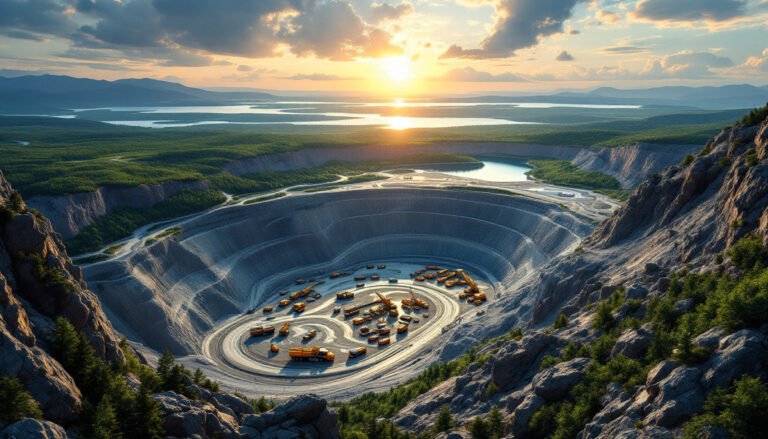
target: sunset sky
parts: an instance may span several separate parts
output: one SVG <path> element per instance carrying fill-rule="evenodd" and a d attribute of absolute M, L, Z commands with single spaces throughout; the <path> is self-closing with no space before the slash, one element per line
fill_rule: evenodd
<path fill-rule="evenodd" d="M 608 85 L 623 88 L 676 84 L 697 85 L 740 83 L 768 85 L 768 0 L 429 0 L 395 0 L 374 2 L 359 0 L 0 0 L 0 76 L 14 76 L 28 72 L 60 74 L 101 79 L 144 77 L 169 80 L 200 87 L 245 87 L 285 90 L 322 90 L 385 94 L 472 93 L 482 91 L 531 91 Z"/>

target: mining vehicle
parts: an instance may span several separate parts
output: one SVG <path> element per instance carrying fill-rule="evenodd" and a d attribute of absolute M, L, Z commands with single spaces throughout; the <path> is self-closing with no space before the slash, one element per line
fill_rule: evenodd
<path fill-rule="evenodd" d="M 289 356 L 292 361 L 326 361 L 330 362 L 334 361 L 335 356 L 334 353 L 325 348 L 317 347 L 310 348 L 289 348 Z"/>
<path fill-rule="evenodd" d="M 279 349 L 277 345 L 273 344 L 271 344 L 270 349 L 270 351 L 274 353 L 278 353 L 279 351 Z"/>
<path fill-rule="evenodd" d="M 285 322 L 282 326 L 279 331 L 279 335 L 281 336 L 285 336 L 289 335 L 290 322 Z"/>
<path fill-rule="evenodd" d="M 467 296 L 476 294 L 480 293 L 479 289 L 473 279 L 466 274 L 463 270 L 458 270 L 461 276 L 468 286 L 465 288 L 464 292 Z"/>
<path fill-rule="evenodd" d="M 390 342 L 390 338 L 383 338 L 385 339 L 379 338 L 378 343 L 379 346 L 388 345 Z"/>
<path fill-rule="evenodd" d="M 329 278 L 332 279 L 333 279 L 337 278 L 341 276 L 341 274 L 337 272 L 333 272 L 335 273 L 330 274 Z"/>
<path fill-rule="evenodd" d="M 380 269 L 385 269 L 386 267 L 386 265 L 382 264 L 380 265 L 378 265 L 377 268 Z"/>
<path fill-rule="evenodd" d="M 360 313 L 360 309 L 358 308 L 352 308 L 354 309 L 349 309 L 345 310 L 344 314 L 345 318 L 347 318 Z"/>
<path fill-rule="evenodd" d="M 409 326 L 409 324 L 407 323 L 403 323 L 397 326 L 397 333 L 400 334 L 404 333 L 408 330 Z"/>
<path fill-rule="evenodd" d="M 389 283 L 398 283 L 398 279 L 392 278 L 390 278 L 389 281 Z"/>
<path fill-rule="evenodd" d="M 434 280 L 436 278 L 435 274 L 431 273 L 427 273 L 423 276 L 427 279 L 430 280 Z"/>
<path fill-rule="evenodd" d="M 356 286 L 357 288 L 361 288 L 365 286 L 365 283 L 357 283 Z"/>
<path fill-rule="evenodd" d="M 363 275 L 359 275 L 361 276 L 355 276 L 354 279 L 356 281 L 361 281 L 365 280 L 367 276 Z"/>
<path fill-rule="evenodd" d="M 484 314 L 484 310 L 478 310 L 477 313 L 477 315 L 482 315 Z"/>
<path fill-rule="evenodd" d="M 416 297 L 415 294 L 412 289 L 409 289 L 410 293 L 412 297 L 411 303 L 412 307 L 416 309 L 421 308 L 428 309 L 429 307 L 429 303 L 424 300 Z"/>
<path fill-rule="evenodd" d="M 266 306 L 263 308 L 263 312 L 268 313 L 273 311 L 273 307 L 271 306 Z"/>
<path fill-rule="evenodd" d="M 298 279 L 294 282 L 298 285 L 300 285 L 306 283 L 306 280 L 302 279 Z"/>
<path fill-rule="evenodd" d="M 283 296 L 288 294 L 290 292 L 286 290 L 283 290 L 279 292 L 279 295 Z"/>
<path fill-rule="evenodd" d="M 318 281 L 306 287 L 301 290 L 291 293 L 289 297 L 293 300 L 295 300 L 299 298 L 300 297 L 305 297 L 309 295 L 314 289 L 317 286 L 323 283 L 323 281 Z"/>
<path fill-rule="evenodd" d="M 368 326 L 364 326 L 360 328 L 360 335 L 365 337 L 366 335 L 367 337 L 370 332 L 370 328 Z"/>
<path fill-rule="evenodd" d="M 333 308 L 333 313 L 336 314 L 340 312 L 341 311 L 341 307 L 339 306 L 337 306 Z"/>
<path fill-rule="evenodd" d="M 314 329 L 303 335 L 303 340 L 307 341 L 312 339 L 313 338 L 317 335 L 317 331 Z"/>
<path fill-rule="evenodd" d="M 256 326 L 258 327 L 251 328 L 250 331 L 250 335 L 253 336 L 262 336 L 266 335 L 273 334 L 275 330 L 275 326 L 266 326 L 268 327 L 260 326 Z"/>
<path fill-rule="evenodd" d="M 363 355 L 367 353 L 367 348 L 365 347 L 360 347 L 358 348 L 349 350 L 349 358 L 353 358 L 358 357 Z"/>
<path fill-rule="evenodd" d="M 374 265 L 372 264 L 370 264 L 365 267 L 368 269 L 373 269 L 374 267 Z"/>
<path fill-rule="evenodd" d="M 410 322 L 412 319 L 412 317 L 408 315 L 404 315 L 399 317 L 401 321 Z"/>
<path fill-rule="evenodd" d="M 441 284 L 452 278 L 458 274 L 456 271 L 453 271 L 437 279 L 437 283 Z"/>
<path fill-rule="evenodd" d="M 377 341 L 379 339 L 379 335 L 377 334 L 373 334 L 375 335 L 371 335 L 368 339 L 368 342 L 372 343 Z"/>
<path fill-rule="evenodd" d="M 312 297 L 310 297 L 306 299 L 306 302 L 310 303 L 315 301 L 316 299 Z"/>
<path fill-rule="evenodd" d="M 381 335 L 389 335 L 390 333 L 390 329 L 385 327 L 386 328 L 382 328 L 378 329 L 378 334 Z"/>
<path fill-rule="evenodd" d="M 279 302 L 279 306 L 282 307 L 288 306 L 292 301 L 291 299 L 284 299 Z"/>
<path fill-rule="evenodd" d="M 445 287 L 450 288 L 451 288 L 456 285 L 459 281 L 459 279 L 451 279 L 446 282 L 445 283 Z"/>
<path fill-rule="evenodd" d="M 446 268 L 438 271 L 437 272 L 438 275 L 442 276 L 450 272 L 450 270 Z"/>
<path fill-rule="evenodd" d="M 392 317 L 398 317 L 399 313 L 397 307 L 392 307 L 394 308 L 390 308 L 389 312 L 389 316 Z"/>
<path fill-rule="evenodd" d="M 423 276 L 419 276 L 415 277 L 415 280 L 418 281 L 422 282 L 425 281 L 425 277 Z"/>
<path fill-rule="evenodd" d="M 306 306 L 307 305 L 303 302 L 299 302 L 293 305 L 293 309 L 294 311 L 299 313 L 304 311 Z"/>
<path fill-rule="evenodd" d="M 428 270 L 435 271 L 440 270 L 438 266 L 437 266 L 431 265 L 433 266 L 427 266 L 426 269 Z"/>
<path fill-rule="evenodd" d="M 371 280 L 379 280 L 380 278 L 380 276 L 378 275 L 372 275 L 371 278 Z"/>
<path fill-rule="evenodd" d="M 365 319 L 361 317 L 357 317 L 352 320 L 352 323 L 355 325 L 360 325 L 364 323 L 365 321 Z"/>
<path fill-rule="evenodd" d="M 354 298 L 354 292 L 344 291 L 338 291 L 337 293 L 336 291 L 336 296 L 337 300 L 345 300 Z"/>

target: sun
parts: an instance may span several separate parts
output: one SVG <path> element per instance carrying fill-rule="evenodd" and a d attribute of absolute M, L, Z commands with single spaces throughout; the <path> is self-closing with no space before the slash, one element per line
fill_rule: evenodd
<path fill-rule="evenodd" d="M 410 62 L 407 58 L 401 57 L 393 57 L 382 60 L 382 64 L 387 75 L 391 80 L 397 83 L 403 83 L 408 81 L 411 77 Z"/>

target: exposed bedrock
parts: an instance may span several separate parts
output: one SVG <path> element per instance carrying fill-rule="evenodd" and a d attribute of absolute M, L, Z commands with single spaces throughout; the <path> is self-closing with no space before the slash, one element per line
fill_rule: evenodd
<path fill-rule="evenodd" d="M 687 154 L 699 152 L 701 145 L 663 145 L 643 143 L 638 143 L 633 145 L 611 148 L 597 147 L 582 149 L 571 162 L 582 169 L 599 171 L 617 178 L 625 189 L 636 186 L 650 174 L 661 173 L 668 165 L 680 163 Z"/>
<path fill-rule="evenodd" d="M 571 160 L 580 151 L 578 147 L 487 142 L 483 143 L 446 143 L 419 146 L 403 145 L 309 148 L 281 153 L 262 155 L 234 162 L 224 167 L 223 172 L 239 175 L 271 171 L 289 171 L 304 168 L 318 167 L 332 160 L 359 161 L 394 158 L 421 153 L 438 152 L 450 152 L 470 154 L 497 153 L 525 156 L 545 156 Z M 36 196 L 29 199 L 28 204 L 48 217 L 56 230 L 65 240 L 74 237 L 83 228 L 93 223 L 95 219 L 118 207 L 149 207 L 185 189 L 200 190 L 209 188 L 206 182 L 191 182 L 169 181 L 159 184 L 130 187 L 102 187 L 93 192 L 85 192 L 63 196 Z"/>
<path fill-rule="evenodd" d="M 554 205 L 525 198 L 482 193 L 415 189 L 370 189 L 289 197 L 261 204 L 229 207 L 210 212 L 184 223 L 180 239 L 164 239 L 127 257 L 86 267 L 85 275 L 90 287 L 98 293 L 113 322 L 119 330 L 155 349 L 170 349 L 177 354 L 193 353 L 199 349 L 203 337 L 219 318 L 242 311 L 252 304 L 257 304 L 297 278 L 311 276 L 319 269 L 330 270 L 362 262 L 391 259 L 450 260 L 484 274 L 502 294 L 552 258 L 574 249 L 593 225 Z M 472 336 L 483 338 L 482 331 Z"/>

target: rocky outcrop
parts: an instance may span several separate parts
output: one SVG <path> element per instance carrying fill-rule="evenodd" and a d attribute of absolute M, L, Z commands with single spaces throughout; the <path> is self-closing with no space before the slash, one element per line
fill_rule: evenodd
<path fill-rule="evenodd" d="M 0 199 L 6 212 L 12 211 L 0 226 L 0 339 L 0 375 L 16 376 L 32 396 L 38 401 L 46 419 L 62 423 L 71 422 L 77 418 L 82 408 L 82 395 L 72 378 L 49 353 L 47 343 L 55 318 L 62 316 L 69 320 L 75 328 L 85 334 L 98 356 L 108 361 L 120 363 L 125 361 L 118 339 L 94 294 L 87 290 L 80 271 L 69 258 L 61 241 L 45 218 L 27 208 L 23 202 L 11 205 L 12 190 L 0 173 Z"/>
<path fill-rule="evenodd" d="M 337 422 L 337 417 L 336 413 L 328 409 L 325 401 L 315 395 L 310 394 L 292 398 L 269 411 L 258 415 L 249 415 L 244 417 L 241 432 L 252 438 L 270 439 L 285 438 L 305 438 L 336 439 L 340 438 Z"/>
<path fill-rule="evenodd" d="M 594 147 L 581 150 L 577 156 L 572 160 L 573 164 L 585 170 L 599 171 L 612 176 L 619 180 L 623 188 L 630 188 L 635 186 L 645 179 L 648 175 L 661 172 L 670 165 L 680 163 L 687 154 L 696 153 L 701 149 L 701 145 L 668 145 L 637 143 L 637 144 L 611 148 L 599 147 Z"/>
<path fill-rule="evenodd" d="M 12 424 L 4 429 L 0 430 L 0 439 L 68 439 L 67 432 L 61 426 L 51 422 L 27 418 Z"/>
<path fill-rule="evenodd" d="M 202 181 L 169 181 L 158 184 L 142 185 L 131 187 L 101 187 L 95 192 L 84 192 L 62 196 L 48 196 L 40 195 L 32 197 L 28 200 L 28 204 L 45 215 L 53 225 L 55 231 L 61 235 L 63 239 L 69 239 L 78 234 L 80 230 L 93 223 L 95 219 L 106 214 L 113 209 L 120 207 L 150 207 L 183 190 L 203 190 L 209 188 L 209 183 Z"/>

